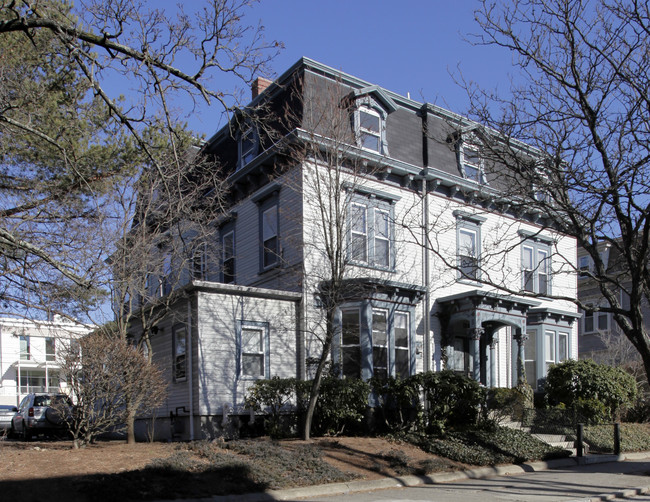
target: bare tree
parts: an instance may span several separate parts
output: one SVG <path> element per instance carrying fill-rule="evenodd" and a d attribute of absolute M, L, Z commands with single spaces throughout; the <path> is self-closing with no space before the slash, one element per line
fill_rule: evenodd
<path fill-rule="evenodd" d="M 329 368 L 337 377 L 342 374 L 343 353 L 339 354 L 339 361 L 331 356 L 334 340 L 341 335 L 341 305 L 361 292 L 362 287 L 354 281 L 355 269 L 352 265 L 368 244 L 348 239 L 349 226 L 366 224 L 364 215 L 352 213 L 351 204 L 356 190 L 365 183 L 374 169 L 361 160 L 350 118 L 353 104 L 348 98 L 350 90 L 338 82 L 331 82 L 322 90 L 298 81 L 292 91 L 294 95 L 291 106 L 285 110 L 284 119 L 291 125 L 301 124 L 297 136 L 286 151 L 291 168 L 297 166 L 299 176 L 293 180 L 294 187 L 303 197 L 303 209 L 300 215 L 303 232 L 295 245 L 300 246 L 303 252 L 302 268 L 303 289 L 315 298 L 319 309 L 305 321 L 304 328 L 308 354 L 307 365 L 312 381 L 302 434 L 305 441 L 310 438 L 313 417 L 319 395 L 322 380 Z"/>
<path fill-rule="evenodd" d="M 0 2 L 0 150 L 3 199 L 0 241 L 3 310 L 14 313 L 30 308 L 76 315 L 102 298 L 103 291 L 97 288 L 100 265 L 109 251 L 97 247 L 93 229 L 104 223 L 108 192 L 146 164 L 148 177 L 159 176 L 161 198 L 177 189 L 166 180 L 172 162 L 178 171 L 185 163 L 187 143 L 183 133 L 185 116 L 197 106 L 218 105 L 220 111 L 230 112 L 238 103 L 237 82 L 250 83 L 279 49 L 279 44 L 262 40 L 262 26 L 246 25 L 244 17 L 254 0 L 210 0 L 186 14 L 179 5 L 172 14 L 134 0 L 83 0 L 74 4 L 61 1 L 18 0 Z M 121 96 L 129 88 L 128 99 Z"/>
<path fill-rule="evenodd" d="M 92 442 L 102 433 L 119 431 L 135 413 L 145 413 L 154 409 L 162 403 L 166 394 L 166 384 L 160 370 L 148 361 L 142 352 L 121 338 L 102 332 L 95 332 L 70 345 L 65 352 L 61 372 L 67 382 L 67 386 L 72 403 L 58 401 L 54 406 L 60 416 L 66 423 L 72 435 L 75 448 L 80 448 Z"/>
<path fill-rule="evenodd" d="M 152 360 L 151 338 L 157 333 L 157 325 L 163 318 L 175 315 L 174 306 L 185 297 L 185 286 L 193 280 L 207 280 L 209 274 L 216 275 L 220 261 L 216 221 L 223 211 L 222 200 L 223 195 L 221 171 L 214 163 L 197 154 L 188 137 L 187 152 L 181 164 L 172 160 L 162 168 L 162 174 L 152 169 L 139 170 L 114 191 L 111 204 L 116 206 L 114 219 L 107 219 L 105 227 L 108 244 L 114 244 L 114 249 L 108 261 L 107 285 L 112 297 L 114 335 L 125 341 L 130 340 Z M 135 413 L 127 416 L 127 442 L 135 442 L 134 429 Z M 140 408 L 140 402 L 129 399 L 125 403 L 132 412 Z"/>
<path fill-rule="evenodd" d="M 593 266 L 587 273 L 597 284 L 605 302 L 599 309 L 610 313 L 643 360 L 646 376 L 650 381 L 650 344 L 642 307 L 650 292 L 649 256 L 650 207 L 648 203 L 650 158 L 650 121 L 648 117 L 650 77 L 647 71 L 650 55 L 650 12 L 648 3 L 623 0 L 575 2 L 560 0 L 534 0 L 496 3 L 483 2 L 475 15 L 482 32 L 474 42 L 505 48 L 513 54 L 519 73 L 507 96 L 502 97 L 467 84 L 474 118 L 498 133 L 491 136 L 499 141 L 485 141 L 486 156 L 508 167 L 501 170 L 502 181 L 509 186 L 512 207 L 537 217 L 543 227 L 575 238 L 578 245 L 587 251 Z M 609 263 L 600 253 L 603 244 L 608 244 L 613 252 Z M 527 150 L 511 137 L 534 147 Z M 566 263 L 575 263 L 575 256 L 566 256 Z M 622 302 L 621 290 L 629 301 Z"/>

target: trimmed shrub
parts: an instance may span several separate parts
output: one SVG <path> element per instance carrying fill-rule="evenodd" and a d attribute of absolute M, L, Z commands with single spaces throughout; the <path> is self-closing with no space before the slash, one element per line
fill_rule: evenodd
<path fill-rule="evenodd" d="M 370 391 L 369 383 L 355 378 L 343 379 L 336 377 L 329 376 L 322 379 L 320 390 L 320 395 L 317 403 L 312 425 L 315 434 L 339 435 L 345 430 L 353 431 L 361 424 L 368 408 L 368 402 Z M 304 382 L 309 384 L 308 390 L 312 382 Z"/>
<path fill-rule="evenodd" d="M 416 430 L 421 427 L 423 417 L 422 413 L 423 409 L 420 398 L 421 390 L 421 379 L 417 375 L 404 379 L 390 377 L 386 379 L 374 379 L 370 382 L 372 391 L 376 401 L 378 414 L 383 420 L 383 425 L 386 430 L 393 433 L 409 430 Z"/>
<path fill-rule="evenodd" d="M 487 409 L 491 417 L 498 422 L 510 419 L 521 421 L 524 419 L 525 410 L 532 407 L 531 398 L 532 400 L 532 389 L 527 383 L 513 388 L 492 388 L 487 391 Z"/>
<path fill-rule="evenodd" d="M 285 437 L 289 432 L 291 424 L 287 424 L 286 417 L 292 417 L 291 422 L 295 422 L 295 413 L 290 413 L 290 406 L 293 400 L 295 403 L 296 382 L 296 378 L 280 378 L 276 376 L 266 380 L 257 380 L 248 390 L 245 399 L 246 406 L 258 412 L 262 411 L 265 415 L 265 432 L 274 438 Z"/>
<path fill-rule="evenodd" d="M 429 407 L 426 412 L 427 432 L 432 433 L 442 433 L 450 427 L 463 427 L 477 425 L 481 409 L 485 405 L 486 391 L 474 380 L 449 370 L 438 372 L 430 372 L 420 375 L 422 388 Z"/>
<path fill-rule="evenodd" d="M 615 417 L 619 411 L 633 403 L 637 392 L 636 382 L 633 377 L 623 370 L 609 366 L 598 364 L 591 360 L 569 360 L 553 366 L 549 370 L 546 380 L 545 391 L 550 404 L 563 404 L 568 408 L 575 409 L 580 406 L 586 406 L 584 401 L 596 400 L 604 405 L 608 418 Z M 583 400 L 582 405 L 579 400 Z"/>

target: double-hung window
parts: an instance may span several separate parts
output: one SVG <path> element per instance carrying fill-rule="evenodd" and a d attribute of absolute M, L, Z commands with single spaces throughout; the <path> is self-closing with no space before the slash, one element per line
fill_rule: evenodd
<path fill-rule="evenodd" d="M 373 365 L 373 376 L 380 379 L 386 379 L 388 375 L 388 324 L 387 311 L 376 309 L 373 310 L 372 325 L 372 343 Z"/>
<path fill-rule="evenodd" d="M 545 355 L 545 374 L 547 374 L 551 365 L 562 362 L 568 359 L 569 355 L 569 335 L 565 332 L 558 332 L 551 330 L 545 330 L 545 337 L 544 347 Z"/>
<path fill-rule="evenodd" d="M 244 378 L 250 378 L 254 379 L 263 378 L 268 378 L 270 370 L 269 367 L 269 330 L 268 323 L 248 321 L 240 321 L 238 333 L 239 343 L 239 375 Z"/>
<path fill-rule="evenodd" d="M 610 314 L 606 312 L 596 311 L 592 310 L 593 306 L 589 305 L 590 309 L 581 312 L 583 315 L 580 327 L 580 334 L 586 334 L 607 331 L 610 324 L 609 320 Z"/>
<path fill-rule="evenodd" d="M 187 374 L 187 334 L 185 326 L 178 326 L 173 329 L 173 363 L 172 368 L 174 381 L 185 381 Z"/>
<path fill-rule="evenodd" d="M 522 286 L 524 291 L 535 293 L 542 295 L 547 295 L 551 293 L 551 253 L 550 244 L 540 240 L 525 239 L 522 244 Z"/>
<path fill-rule="evenodd" d="M 341 352 L 341 373 L 344 378 L 360 378 L 361 374 L 361 356 L 360 333 L 360 309 L 354 308 L 352 309 L 346 309 L 342 311 L 341 342 L 340 346 Z"/>
<path fill-rule="evenodd" d="M 204 244 L 200 244 L 195 247 L 193 252 L 192 259 L 192 264 L 191 275 L 193 280 L 205 280 L 206 276 L 207 269 L 206 256 L 206 247 Z"/>
<path fill-rule="evenodd" d="M 280 186 L 277 184 L 268 184 L 251 198 L 258 206 L 259 258 L 260 273 L 263 273 L 276 267 L 280 267 L 282 250 L 280 237 L 281 227 L 279 217 L 279 200 Z M 228 228 L 221 229 L 224 235 L 230 230 L 235 228 L 231 224 Z M 234 258 L 234 244 L 231 248 Z"/>
<path fill-rule="evenodd" d="M 234 230 L 223 232 L 222 237 L 222 283 L 235 283 L 235 235 Z"/>
<path fill-rule="evenodd" d="M 390 216 L 388 211 L 376 208 L 374 210 L 374 264 L 383 268 L 389 268 L 390 264 Z"/>
<path fill-rule="evenodd" d="M 340 342 L 338 346 L 340 354 L 340 373 L 343 378 L 373 378 L 385 379 L 389 376 L 404 378 L 409 377 L 411 370 L 411 330 L 409 312 L 393 310 L 391 305 L 379 301 L 379 307 L 369 308 L 350 305 L 342 309 Z"/>
<path fill-rule="evenodd" d="M 265 270 L 278 264 L 279 260 L 278 220 L 278 209 L 277 205 L 273 205 L 262 212 L 262 266 Z"/>
<path fill-rule="evenodd" d="M 525 374 L 527 382 L 533 389 L 537 389 L 537 383 L 538 379 L 537 374 L 537 330 L 527 330 L 524 346 L 525 359 L 524 364 Z"/>
<path fill-rule="evenodd" d="M 239 157 L 237 167 L 238 170 L 244 167 L 257 156 L 259 148 L 259 139 L 256 128 L 252 124 L 247 124 L 240 133 L 238 140 L 238 149 Z"/>
<path fill-rule="evenodd" d="M 46 361 L 50 362 L 56 360 L 56 345 L 55 338 L 51 337 L 47 337 L 45 340 L 45 347 Z"/>
<path fill-rule="evenodd" d="M 368 263 L 368 229 L 367 220 L 368 206 L 358 203 L 351 203 L 350 213 L 351 259 L 355 262 L 364 263 Z"/>
<path fill-rule="evenodd" d="M 460 228 L 458 232 L 458 252 L 460 272 L 461 279 L 465 279 L 474 280 L 478 279 L 478 229 Z"/>
<path fill-rule="evenodd" d="M 20 360 L 31 360 L 30 340 L 30 336 L 26 335 L 20 335 L 19 339 L 20 341 Z"/>
<path fill-rule="evenodd" d="M 396 312 L 394 316 L 394 339 L 395 361 L 395 376 L 403 379 L 408 377 L 410 373 L 409 327 L 409 314 L 406 312 Z"/>
<path fill-rule="evenodd" d="M 367 106 L 361 106 L 358 111 L 358 138 L 359 143 L 362 148 L 374 151 L 381 153 L 382 141 L 382 116 L 375 110 Z"/>
<path fill-rule="evenodd" d="M 485 183 L 484 177 L 483 166 L 479 148 L 475 145 L 471 144 L 463 144 L 462 155 L 462 164 L 463 174 L 466 179 L 479 183 Z"/>
<path fill-rule="evenodd" d="M 486 219 L 485 217 L 478 215 L 466 213 L 462 211 L 455 211 L 454 215 L 457 219 L 457 259 L 458 279 L 462 281 L 475 281 L 480 280 L 481 225 Z"/>
<path fill-rule="evenodd" d="M 383 269 L 392 269 L 392 252 L 393 226 L 392 207 L 390 203 L 379 199 L 360 196 L 350 203 L 348 212 L 349 224 L 349 258 L 353 263 Z"/>

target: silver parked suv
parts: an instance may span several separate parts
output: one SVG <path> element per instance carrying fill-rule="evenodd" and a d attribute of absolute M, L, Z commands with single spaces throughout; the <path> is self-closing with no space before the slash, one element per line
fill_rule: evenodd
<path fill-rule="evenodd" d="M 67 426 L 64 414 L 69 413 L 71 408 L 69 397 L 63 394 L 53 394 L 31 393 L 26 396 L 21 402 L 11 422 L 11 431 L 13 435 L 21 435 L 25 440 L 29 440 L 34 436 L 41 434 L 54 435 L 62 435 L 66 432 Z"/>

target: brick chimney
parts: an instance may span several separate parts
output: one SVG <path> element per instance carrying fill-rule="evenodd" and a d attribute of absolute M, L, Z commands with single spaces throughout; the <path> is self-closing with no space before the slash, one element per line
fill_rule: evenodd
<path fill-rule="evenodd" d="M 259 77 L 252 83 L 251 87 L 252 95 L 252 99 L 254 99 L 260 94 L 268 87 L 272 84 L 272 81 L 263 77 Z"/>

